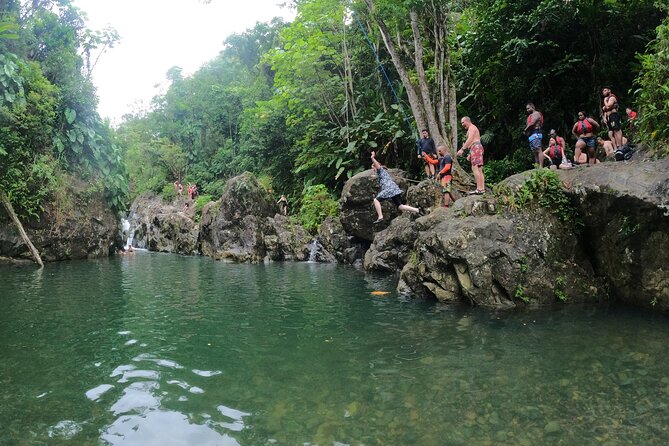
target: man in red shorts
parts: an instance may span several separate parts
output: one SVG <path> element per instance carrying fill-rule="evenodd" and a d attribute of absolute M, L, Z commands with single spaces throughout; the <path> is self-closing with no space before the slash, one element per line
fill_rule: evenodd
<path fill-rule="evenodd" d="M 462 156 L 464 150 L 469 149 L 470 152 L 467 158 L 471 163 L 473 173 L 476 183 L 476 191 L 470 191 L 469 194 L 482 195 L 485 191 L 485 184 L 484 175 L 482 170 L 484 149 L 480 141 L 480 133 L 478 128 L 474 125 L 469 117 L 466 116 L 461 119 L 461 124 L 464 129 L 467 130 L 467 138 L 461 149 L 457 153 L 458 156 Z"/>

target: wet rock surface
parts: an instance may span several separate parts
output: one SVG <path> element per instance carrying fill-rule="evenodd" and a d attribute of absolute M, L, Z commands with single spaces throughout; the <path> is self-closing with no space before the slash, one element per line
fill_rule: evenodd
<path fill-rule="evenodd" d="M 44 211 L 38 219 L 22 219 L 22 224 L 29 238 L 40 254 L 43 262 L 104 257 L 110 255 L 120 243 L 118 222 L 115 215 L 109 208 L 101 192 L 89 191 L 89 184 L 73 178 L 68 183 L 67 190 L 61 197 L 48 201 L 44 206 Z M 0 205 L 0 257 L 32 260 L 31 254 L 21 237 L 18 230 L 3 207 Z"/>

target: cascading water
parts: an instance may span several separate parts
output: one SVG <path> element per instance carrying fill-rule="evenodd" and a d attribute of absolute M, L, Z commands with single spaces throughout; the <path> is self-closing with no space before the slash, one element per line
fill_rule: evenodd
<path fill-rule="evenodd" d="M 316 237 L 314 237 L 310 243 L 309 246 L 309 255 L 308 262 L 313 262 L 311 263 L 317 262 L 317 258 L 320 247 L 320 243 L 318 241 Z"/>
<path fill-rule="evenodd" d="M 132 246 L 132 234 L 130 231 L 130 223 L 128 219 L 124 218 L 123 218 L 121 223 L 122 231 L 122 239 L 124 243 L 124 245 L 126 249 L 131 246 Z"/>

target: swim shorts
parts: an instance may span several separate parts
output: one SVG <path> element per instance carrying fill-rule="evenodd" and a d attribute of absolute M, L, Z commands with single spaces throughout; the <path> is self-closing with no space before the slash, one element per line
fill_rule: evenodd
<path fill-rule="evenodd" d="M 607 120 L 607 124 L 608 130 L 613 131 L 621 130 L 621 121 L 620 116 L 618 112 L 613 112 L 608 116 Z"/>
<path fill-rule="evenodd" d="M 596 147 L 596 137 L 584 137 L 582 136 L 578 139 L 584 142 L 588 148 L 595 149 Z"/>
<path fill-rule="evenodd" d="M 530 150 L 533 152 L 542 148 L 542 140 L 543 136 L 540 130 L 535 130 L 529 135 L 528 139 L 530 147 Z"/>
<path fill-rule="evenodd" d="M 472 166 L 476 166 L 479 167 L 483 166 L 483 160 L 484 148 L 480 142 L 474 142 L 470 148 L 470 154 L 469 158 Z"/>
<path fill-rule="evenodd" d="M 448 178 L 444 177 L 441 181 L 442 189 L 442 193 L 446 194 L 447 193 L 451 193 L 452 189 L 452 178 Z"/>
<path fill-rule="evenodd" d="M 380 201 L 390 200 L 398 207 L 402 204 L 401 201 L 401 194 L 399 194 L 391 197 L 385 198 L 376 198 Z"/>

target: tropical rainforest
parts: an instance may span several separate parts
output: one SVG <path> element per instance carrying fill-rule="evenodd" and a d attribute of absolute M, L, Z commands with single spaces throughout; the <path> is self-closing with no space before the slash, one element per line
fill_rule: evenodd
<path fill-rule="evenodd" d="M 86 27 L 86 15 L 68 0 L 0 0 L 0 193 L 9 200 L 22 218 L 38 218 L 44 203 L 57 197 L 71 177 L 83 178 L 91 188 L 103 193 L 111 207 L 122 213 L 133 198 L 148 190 L 172 199 L 175 181 L 195 183 L 205 198 L 219 198 L 229 178 L 250 170 L 274 195 L 287 194 L 295 212 L 308 212 L 307 225 L 324 213 L 337 212 L 333 203 L 347 178 L 369 167 L 369 154 L 374 149 L 385 164 L 403 169 L 418 179 L 421 165 L 415 154 L 419 131 L 426 127 L 435 140 L 457 150 L 463 142 L 458 130 L 459 117 L 469 115 L 481 130 L 486 152 L 485 174 L 491 183 L 532 166 L 524 134 L 526 102 L 533 102 L 545 117 L 545 129 L 554 128 L 567 139 L 579 109 L 599 117 L 602 86 L 611 85 L 622 106 L 638 111 L 633 140 L 657 156 L 666 155 L 669 138 L 669 21 L 665 2 L 649 0 L 291 0 L 297 16 L 290 24 L 277 19 L 227 37 L 218 56 L 188 76 L 176 65 L 165 74 L 170 86 L 144 109 L 126 115 L 116 128 L 100 118 L 92 76 L 97 60 L 123 39 L 113 29 L 91 30 Z M 457 168 L 466 175 L 467 163 Z"/>

